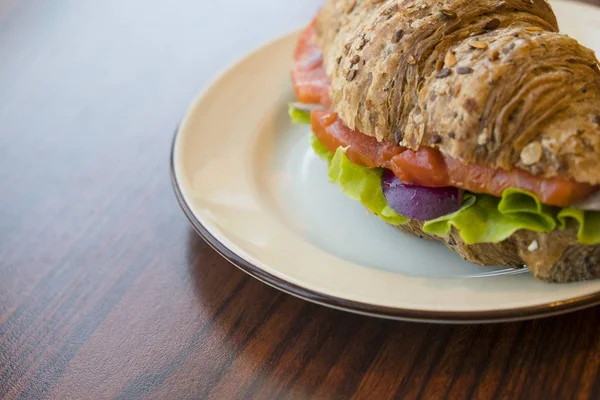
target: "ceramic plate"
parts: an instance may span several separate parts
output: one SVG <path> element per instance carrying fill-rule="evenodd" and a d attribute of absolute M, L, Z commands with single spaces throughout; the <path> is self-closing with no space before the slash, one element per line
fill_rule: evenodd
<path fill-rule="evenodd" d="M 485 322 L 515 320 L 553 315 L 583 308 L 600 303 L 600 281 L 560 285 L 536 281 L 528 272 L 499 268 L 481 268 L 467 262 L 441 244 L 409 237 L 371 215 L 358 203 L 345 197 L 336 186 L 328 182 L 325 163 L 314 155 L 308 143 L 308 127 L 291 125 L 287 113 L 287 105 L 294 97 L 289 78 L 292 54 L 298 34 L 291 34 L 275 41 L 254 52 L 221 75 L 194 103 L 180 125 L 172 149 L 172 176 L 176 194 L 186 214 L 197 231 L 222 255 L 243 270 L 266 283 L 300 298 L 348 311 L 396 319 L 437 322 Z M 569 2 L 553 2 L 562 30 L 599 52 L 600 45 L 600 9 Z"/>

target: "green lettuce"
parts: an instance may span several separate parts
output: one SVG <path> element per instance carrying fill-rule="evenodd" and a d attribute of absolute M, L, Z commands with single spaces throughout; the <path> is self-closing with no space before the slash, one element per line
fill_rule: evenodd
<path fill-rule="evenodd" d="M 339 185 L 343 193 L 352 199 L 360 201 L 365 207 L 385 221 L 393 225 L 399 225 L 407 223 L 409 219 L 395 212 L 388 204 L 382 191 L 381 182 L 382 169 L 373 169 L 357 165 L 351 162 L 346 155 L 344 149 L 340 147 L 335 154 L 331 154 L 316 137 L 313 133 L 310 140 L 315 153 L 321 158 L 327 161 L 329 165 L 328 177 L 331 182 Z"/>
<path fill-rule="evenodd" d="M 442 237 L 447 236 L 453 227 L 457 229 L 464 242 L 469 244 L 502 242 L 521 229 L 544 233 L 550 233 L 557 229 L 565 229 L 570 218 L 579 224 L 578 239 L 580 243 L 587 245 L 600 245 L 600 212 L 589 212 L 571 208 L 560 209 L 542 204 L 532 193 L 518 189 L 511 188 L 506 190 L 500 198 L 483 194 L 466 193 L 460 210 L 452 214 L 424 223 L 423 232 Z M 311 133 L 310 140 L 315 153 L 329 165 L 328 180 L 339 185 L 343 193 L 352 199 L 360 201 L 365 207 L 388 223 L 395 225 L 403 225 L 411 220 L 397 213 L 388 205 L 381 188 L 381 177 L 383 169 L 372 169 L 354 164 L 346 156 L 344 148 L 340 148 L 333 154 L 321 143 L 315 135 Z M 302 121 L 301 111 L 297 110 L 294 114 L 297 121 Z M 304 112 L 309 121 L 311 116 Z"/>
<path fill-rule="evenodd" d="M 568 219 L 572 218 L 579 224 L 578 239 L 579 242 L 586 245 L 596 245 L 600 244 L 600 212 L 595 212 L 585 211 L 573 208 L 564 208 L 559 212 L 557 217 L 561 228 L 562 229 L 566 228 Z"/>
<path fill-rule="evenodd" d="M 288 113 L 291 119 L 294 124 L 309 124 L 311 123 L 310 114 L 311 113 L 295 108 L 293 104 L 290 104 L 288 108 Z"/>
<path fill-rule="evenodd" d="M 504 241 L 517 231 L 524 229 L 539 232 L 550 233 L 558 226 L 555 217 L 556 213 L 553 208 L 542 205 L 532 194 L 516 189 L 509 189 L 504 192 L 502 198 L 486 195 L 467 193 L 461 209 L 453 214 L 424 223 L 424 232 L 440 236 L 445 236 L 449 234 L 452 227 L 457 228 L 461 237 L 466 244 L 487 243 L 496 243 Z"/>
<path fill-rule="evenodd" d="M 323 160 L 328 162 L 329 165 L 331 165 L 331 162 L 334 156 L 318 139 L 312 132 L 310 138 L 310 142 L 313 149 L 317 156 Z"/>

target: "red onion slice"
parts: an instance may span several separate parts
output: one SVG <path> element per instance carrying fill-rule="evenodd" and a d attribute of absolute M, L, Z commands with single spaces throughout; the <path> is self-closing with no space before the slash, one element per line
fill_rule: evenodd
<path fill-rule="evenodd" d="M 391 208 L 402 215 L 417 221 L 430 221 L 446 215 L 452 214 L 460 209 L 462 202 L 462 191 L 454 187 L 431 188 L 413 185 L 405 185 L 397 178 L 393 172 L 389 170 L 385 170 L 382 179 L 382 187 L 383 193 Z"/>

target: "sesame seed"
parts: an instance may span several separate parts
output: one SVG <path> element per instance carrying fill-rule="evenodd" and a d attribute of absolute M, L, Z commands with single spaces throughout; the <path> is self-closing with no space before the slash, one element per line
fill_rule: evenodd
<path fill-rule="evenodd" d="M 446 9 L 442 9 L 441 12 L 442 16 L 449 19 L 453 19 L 457 18 L 457 13 L 451 10 Z"/>
<path fill-rule="evenodd" d="M 396 44 L 397 43 L 403 38 L 404 34 L 404 30 L 400 29 L 401 30 L 396 31 L 393 37 L 392 38 L 392 43 Z"/>
<path fill-rule="evenodd" d="M 463 75 L 469 74 L 473 72 L 473 69 L 469 67 L 461 66 L 456 69 L 456 70 L 458 74 Z"/>
<path fill-rule="evenodd" d="M 363 49 L 367 42 L 366 38 L 363 35 L 359 40 L 355 49 L 359 51 Z"/>
<path fill-rule="evenodd" d="M 543 150 L 541 144 L 536 141 L 529 144 L 522 150 L 521 155 L 521 160 L 525 165 L 529 166 L 539 162 L 543 154 Z"/>
<path fill-rule="evenodd" d="M 439 70 L 443 69 L 444 65 L 444 61 L 440 60 L 437 60 L 435 67 L 436 67 L 436 71 L 441 71 Z"/>
<path fill-rule="evenodd" d="M 493 18 L 485 24 L 483 28 L 486 30 L 494 30 L 500 26 L 500 20 L 497 18 Z"/>
<path fill-rule="evenodd" d="M 486 42 L 478 41 L 473 41 L 468 44 L 472 47 L 472 48 L 484 50 L 488 48 L 489 46 Z"/>
<path fill-rule="evenodd" d="M 357 74 L 357 70 L 353 69 L 349 71 L 346 77 L 347 81 L 350 82 L 354 80 Z"/>
<path fill-rule="evenodd" d="M 444 62 L 446 66 L 450 68 L 456 65 L 457 63 L 457 61 L 455 55 L 454 56 L 453 52 L 448 52 L 445 58 Z"/>
<path fill-rule="evenodd" d="M 354 65 L 360 62 L 361 58 L 359 55 L 354 55 L 350 61 L 352 66 L 353 65 Z"/>
<path fill-rule="evenodd" d="M 451 75 L 452 74 L 452 70 L 448 68 L 444 68 L 436 74 L 436 78 L 441 79 L 441 78 L 445 78 Z"/>
<path fill-rule="evenodd" d="M 544 30 L 543 28 L 536 26 L 531 26 L 529 27 L 525 27 L 524 29 L 528 32 L 532 33 L 543 32 Z"/>
<path fill-rule="evenodd" d="M 349 42 L 344 46 L 344 55 L 348 55 L 349 52 L 352 44 L 353 43 Z"/>

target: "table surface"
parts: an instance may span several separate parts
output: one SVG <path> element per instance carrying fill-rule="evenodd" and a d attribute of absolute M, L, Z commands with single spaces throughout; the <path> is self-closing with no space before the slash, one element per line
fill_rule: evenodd
<path fill-rule="evenodd" d="M 318 8 L 321 0 L 261 0 L 232 2 L 179 0 L 102 0 L 0 0 L 0 255 L 0 399 L 124 399 L 271 398 L 314 399 L 345 398 L 544 398 L 598 398 L 600 394 L 600 307 L 546 320 L 497 325 L 443 326 L 386 321 L 349 314 L 304 302 L 267 287 L 228 264 L 195 234 L 177 204 L 169 183 L 168 160 L 173 130 L 194 96 L 224 67 L 268 39 L 304 25 Z"/>

